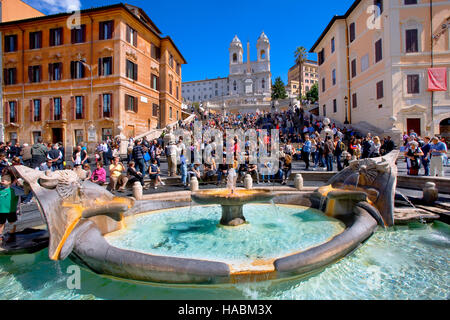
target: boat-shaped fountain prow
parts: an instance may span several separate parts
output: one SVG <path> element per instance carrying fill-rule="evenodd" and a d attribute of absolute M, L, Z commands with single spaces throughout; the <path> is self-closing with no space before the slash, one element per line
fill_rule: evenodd
<path fill-rule="evenodd" d="M 119 198 L 99 186 L 87 181 L 81 182 L 72 171 L 40 172 L 22 166 L 14 167 L 36 196 L 42 216 L 47 224 L 50 236 L 49 257 L 59 261 L 68 257 L 96 273 L 126 279 L 151 282 L 179 284 L 212 284 L 285 278 L 313 272 L 341 259 L 370 237 L 379 225 L 392 225 L 393 199 L 395 191 L 396 173 L 395 160 L 399 152 L 393 152 L 383 157 L 352 162 L 349 167 L 337 174 L 324 186 L 312 193 L 271 189 L 236 189 L 233 184 L 229 189 L 203 190 L 193 193 L 183 192 L 171 192 L 155 195 L 154 200 L 144 200 L 136 201 L 131 198 Z M 166 238 L 152 245 L 150 251 L 111 244 L 111 235 L 132 230 L 123 219 L 137 219 L 146 216 L 155 216 L 154 223 L 165 223 L 160 228 Z M 247 260 L 237 262 L 230 258 L 215 258 L 211 251 L 228 249 L 233 257 L 237 250 L 246 249 L 239 245 L 256 246 L 265 241 L 276 244 L 272 251 L 264 255 L 265 246 L 253 248 L 253 253 L 237 252 Z M 195 245 L 208 241 L 207 250 L 195 255 L 185 254 L 183 236 L 196 237 Z M 217 234 L 235 242 L 229 246 L 217 248 L 222 239 Z M 284 205 L 294 206 L 296 213 L 279 214 Z M 142 242 L 150 241 L 150 237 L 155 231 L 150 223 Z M 246 223 L 247 208 L 255 206 L 250 223 Z M 245 228 L 219 228 L 218 223 L 227 226 L 236 226 L 246 224 Z M 281 252 L 282 246 L 291 241 L 296 247 L 290 247 Z M 300 246 L 291 240 L 294 235 L 300 241 L 307 240 Z M 244 236 L 253 233 L 260 238 L 250 238 L 245 242 Z M 210 204 L 220 204 L 222 213 L 220 218 L 216 207 Z M 264 209 L 264 202 L 276 203 L 279 208 L 271 204 Z M 262 232 L 254 232 L 260 224 Z M 145 228 L 137 223 L 137 230 Z M 257 218 L 263 216 L 265 220 L 261 222 Z M 174 247 L 180 250 L 172 254 Z M 300 203 L 311 207 L 300 207 Z M 175 214 L 173 208 L 180 208 Z M 191 205 L 191 200 L 199 205 Z"/>

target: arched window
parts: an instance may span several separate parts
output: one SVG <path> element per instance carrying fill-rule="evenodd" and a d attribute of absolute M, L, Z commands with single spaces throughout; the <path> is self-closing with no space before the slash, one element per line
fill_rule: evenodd
<path fill-rule="evenodd" d="M 265 87 L 265 81 L 266 80 L 262 79 L 262 85 L 261 85 L 264 90 Z"/>
<path fill-rule="evenodd" d="M 237 54 L 235 53 L 233 53 L 233 62 L 237 62 Z"/>
<path fill-rule="evenodd" d="M 261 59 L 265 59 L 265 57 L 266 55 L 264 50 L 261 50 L 260 55 Z"/>
<path fill-rule="evenodd" d="M 237 90 L 237 85 L 235 80 L 233 83 L 234 92 L 235 91 Z"/>

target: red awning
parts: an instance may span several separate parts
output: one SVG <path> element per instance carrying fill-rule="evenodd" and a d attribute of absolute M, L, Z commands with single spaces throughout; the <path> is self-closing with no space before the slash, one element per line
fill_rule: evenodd
<path fill-rule="evenodd" d="M 428 71 L 428 91 L 447 91 L 447 68 L 429 68 Z"/>

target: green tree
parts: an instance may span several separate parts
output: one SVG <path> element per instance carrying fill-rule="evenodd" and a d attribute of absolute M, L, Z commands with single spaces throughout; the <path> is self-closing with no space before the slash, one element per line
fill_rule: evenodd
<path fill-rule="evenodd" d="M 308 56 L 307 50 L 303 46 L 298 46 L 294 52 L 295 62 L 295 63 L 299 68 L 299 74 L 298 78 L 299 84 L 299 97 L 302 97 L 303 93 L 302 92 L 302 85 L 303 65 L 306 60 L 307 60 Z"/>
<path fill-rule="evenodd" d="M 314 83 L 314 84 L 306 94 L 306 99 L 309 100 L 313 103 L 316 103 L 314 102 L 318 101 L 319 97 L 318 83 Z"/>
<path fill-rule="evenodd" d="M 281 79 L 281 77 L 277 77 L 275 80 L 274 84 L 272 86 L 272 100 L 284 99 L 287 98 L 286 89 L 285 90 L 285 85 Z"/>

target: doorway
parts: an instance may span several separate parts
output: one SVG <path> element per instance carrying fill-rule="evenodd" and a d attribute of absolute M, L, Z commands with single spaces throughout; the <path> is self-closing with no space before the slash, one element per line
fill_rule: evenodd
<path fill-rule="evenodd" d="M 440 136 L 445 139 L 448 144 L 450 141 L 450 118 L 446 118 L 448 119 L 445 119 L 440 122 Z"/>
<path fill-rule="evenodd" d="M 53 144 L 64 141 L 63 140 L 63 135 L 62 128 L 52 128 L 52 142 Z"/>
<path fill-rule="evenodd" d="M 421 136 L 421 119 L 419 118 L 408 118 L 407 121 L 407 134 L 409 134 L 411 130 L 415 130 L 413 131 L 419 136 Z"/>

